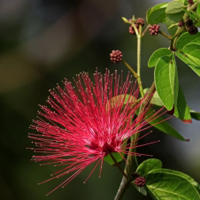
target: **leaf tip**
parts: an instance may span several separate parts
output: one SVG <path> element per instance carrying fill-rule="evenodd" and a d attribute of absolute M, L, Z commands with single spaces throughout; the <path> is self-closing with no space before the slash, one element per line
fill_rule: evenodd
<path fill-rule="evenodd" d="M 192 123 L 192 119 L 187 119 L 189 120 L 183 119 L 182 121 L 186 124 L 191 124 Z"/>
<path fill-rule="evenodd" d="M 184 140 L 187 142 L 190 142 L 190 139 L 188 138 Z"/>

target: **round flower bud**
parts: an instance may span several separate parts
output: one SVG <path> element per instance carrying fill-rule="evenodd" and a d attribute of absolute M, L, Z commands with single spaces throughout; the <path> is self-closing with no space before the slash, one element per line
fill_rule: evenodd
<path fill-rule="evenodd" d="M 160 28 L 160 25 L 158 25 L 154 24 L 156 25 L 151 25 L 149 29 L 150 35 L 155 35 L 155 37 L 158 33 Z"/>
<path fill-rule="evenodd" d="M 194 26 L 191 26 L 188 28 L 188 32 L 192 35 L 193 35 L 198 33 L 198 28 Z"/>
<path fill-rule="evenodd" d="M 193 25 L 193 21 L 191 19 L 187 19 L 186 24 L 187 27 L 189 27 Z"/>
<path fill-rule="evenodd" d="M 136 34 L 134 29 L 132 25 L 130 25 L 129 28 L 129 33 L 133 35 L 135 35 Z M 139 25 L 137 24 L 135 24 L 136 28 L 139 29 Z"/>
<path fill-rule="evenodd" d="M 146 183 L 146 179 L 143 177 L 137 177 L 135 180 L 135 185 L 139 187 L 141 187 L 145 186 Z"/>
<path fill-rule="evenodd" d="M 133 27 L 132 26 L 131 24 L 129 27 L 129 33 L 135 35 L 135 32 Z"/>
<path fill-rule="evenodd" d="M 183 27 L 184 26 L 184 22 L 182 21 L 181 20 L 178 24 L 179 27 Z"/>
<path fill-rule="evenodd" d="M 119 63 L 122 59 L 123 56 L 121 51 L 117 50 L 112 50 L 112 52 L 110 54 L 110 60 L 114 63 Z"/>
<path fill-rule="evenodd" d="M 136 24 L 144 26 L 145 22 L 143 18 L 137 18 L 136 23 Z"/>

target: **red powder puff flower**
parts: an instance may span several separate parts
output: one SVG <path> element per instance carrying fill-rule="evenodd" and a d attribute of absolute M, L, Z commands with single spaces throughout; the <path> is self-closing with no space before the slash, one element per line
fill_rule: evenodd
<path fill-rule="evenodd" d="M 104 157 L 111 153 L 118 152 L 123 158 L 123 154 L 128 154 L 128 150 L 131 146 L 126 144 L 129 138 L 142 130 L 146 129 L 147 121 L 151 121 L 157 117 L 159 113 L 155 113 L 146 119 L 150 106 L 150 97 L 146 96 L 140 103 L 136 103 L 139 91 L 135 84 L 131 79 L 130 73 L 127 76 L 125 82 L 122 81 L 116 71 L 112 75 L 107 69 L 104 76 L 98 72 L 94 72 L 94 84 L 87 73 L 80 73 L 75 80 L 76 88 L 67 80 L 64 80 L 64 90 L 58 84 L 56 89 L 50 90 L 51 95 L 47 101 L 50 106 L 40 106 L 42 111 L 38 111 L 39 115 L 38 119 L 33 121 L 34 125 L 30 125 L 31 129 L 35 129 L 39 133 L 30 133 L 29 137 L 34 140 L 35 148 L 31 148 L 35 152 L 43 154 L 33 156 L 32 161 L 43 161 L 47 164 L 62 165 L 63 169 L 55 172 L 51 178 L 43 182 L 43 183 L 51 180 L 72 173 L 68 178 L 49 193 L 49 194 L 60 187 L 64 187 L 88 166 L 96 161 L 96 165 L 87 178 L 88 179 L 96 167 L 100 164 L 100 173 L 101 173 Z M 142 103 L 143 107 L 138 116 L 135 114 Z M 133 156 L 138 153 L 132 152 Z"/>

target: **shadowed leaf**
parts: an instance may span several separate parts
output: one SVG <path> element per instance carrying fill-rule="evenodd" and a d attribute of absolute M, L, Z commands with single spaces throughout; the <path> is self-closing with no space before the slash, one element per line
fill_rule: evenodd
<path fill-rule="evenodd" d="M 200 120 L 200 112 L 197 112 L 193 110 L 190 110 L 191 117 L 194 119 L 199 120 Z"/>

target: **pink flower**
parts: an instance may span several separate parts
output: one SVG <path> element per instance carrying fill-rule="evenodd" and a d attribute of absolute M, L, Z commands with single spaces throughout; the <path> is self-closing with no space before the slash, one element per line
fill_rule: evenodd
<path fill-rule="evenodd" d="M 34 129 L 39 133 L 30 133 L 29 137 L 35 141 L 35 148 L 31 148 L 34 152 L 43 154 L 33 156 L 32 161 L 43 161 L 47 164 L 62 165 L 63 169 L 55 172 L 51 178 L 42 183 L 71 173 L 67 179 L 55 188 L 49 194 L 58 188 L 65 186 L 89 165 L 95 162 L 97 163 L 87 179 L 88 179 L 96 167 L 100 164 L 100 173 L 101 173 L 104 157 L 111 153 L 118 152 L 123 158 L 123 154 L 128 154 L 128 150 L 131 146 L 126 144 L 129 138 L 135 134 L 147 128 L 147 121 L 152 121 L 159 113 L 152 114 L 151 117 L 147 117 L 147 113 L 151 107 L 149 103 L 151 97 L 145 97 L 140 103 L 136 103 L 139 92 L 139 90 L 131 79 L 130 73 L 128 74 L 124 83 L 116 71 L 112 75 L 107 69 L 104 76 L 98 72 L 94 72 L 94 84 L 87 73 L 81 73 L 75 78 L 76 89 L 68 80 L 64 80 L 64 90 L 58 84 L 56 89 L 50 90 L 50 96 L 47 101 L 50 106 L 40 106 L 42 111 L 39 111 L 39 116 L 37 120 L 33 120 L 34 125 L 29 126 Z M 137 117 L 135 113 L 142 103 L 145 105 Z"/>

